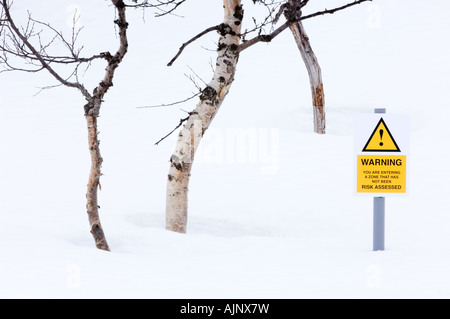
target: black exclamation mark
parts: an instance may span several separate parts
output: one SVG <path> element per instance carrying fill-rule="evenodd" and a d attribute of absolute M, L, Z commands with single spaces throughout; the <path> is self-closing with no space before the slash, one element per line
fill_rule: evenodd
<path fill-rule="evenodd" d="M 380 134 L 380 139 L 382 140 L 384 132 L 385 131 L 381 129 L 379 132 Z M 382 146 L 385 144 L 382 142 L 380 142 L 379 145 Z"/>

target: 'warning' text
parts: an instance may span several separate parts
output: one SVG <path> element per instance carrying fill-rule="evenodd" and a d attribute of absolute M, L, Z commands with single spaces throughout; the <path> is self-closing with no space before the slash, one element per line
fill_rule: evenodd
<path fill-rule="evenodd" d="M 386 159 L 380 158 L 371 159 L 367 158 L 361 158 L 361 164 L 364 166 L 402 166 L 402 159 L 398 158 L 391 159 L 387 158 Z"/>

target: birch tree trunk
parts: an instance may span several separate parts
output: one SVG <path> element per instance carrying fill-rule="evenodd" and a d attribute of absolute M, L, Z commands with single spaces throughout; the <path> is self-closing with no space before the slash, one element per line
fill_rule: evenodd
<path fill-rule="evenodd" d="M 94 238 L 96 246 L 99 249 L 110 251 L 99 217 L 98 190 L 100 187 L 101 167 L 103 160 L 100 153 L 100 142 L 98 138 L 98 131 L 97 120 L 100 114 L 100 109 L 105 95 L 113 83 L 114 74 L 119 65 L 122 61 L 128 50 L 127 30 L 128 26 L 125 13 L 126 6 L 122 0 L 111 0 L 116 7 L 118 14 L 118 18 L 115 22 L 119 28 L 120 45 L 117 53 L 113 56 L 107 51 L 104 54 L 108 62 L 104 78 L 94 90 L 93 95 L 88 98 L 88 103 L 84 107 L 88 131 L 88 142 L 91 160 L 91 167 L 87 186 L 86 201 L 87 199 L 86 208 L 90 225 L 90 231 Z"/>
<path fill-rule="evenodd" d="M 90 231 L 94 238 L 96 247 L 103 250 L 110 251 L 100 220 L 98 211 L 99 207 L 98 202 L 98 188 L 100 187 L 101 167 L 103 160 L 100 153 L 98 136 L 97 121 L 97 116 L 86 116 L 88 131 L 88 142 L 91 160 L 91 166 L 87 188 L 86 199 L 86 206 L 90 227 Z"/>
<path fill-rule="evenodd" d="M 220 37 L 215 72 L 212 80 L 202 92 L 199 102 L 180 131 L 175 149 L 170 160 L 166 199 L 166 230 L 182 233 L 186 233 L 188 208 L 188 195 L 189 181 L 195 153 L 202 138 L 217 113 L 233 82 L 239 57 L 239 50 L 241 27 L 243 16 L 243 11 L 240 0 L 223 0 L 224 14 L 224 20 L 219 29 Z"/>
<path fill-rule="evenodd" d="M 297 21 L 290 24 L 290 28 L 299 49 L 304 62 L 308 71 L 312 94 L 314 121 L 314 132 L 321 134 L 326 134 L 325 104 L 324 91 L 323 86 L 321 70 L 320 66 L 310 44 L 309 39 L 305 31 L 301 21 Z"/>

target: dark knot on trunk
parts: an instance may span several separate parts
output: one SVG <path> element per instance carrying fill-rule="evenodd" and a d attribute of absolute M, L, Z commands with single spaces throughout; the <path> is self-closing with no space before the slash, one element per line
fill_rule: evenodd
<path fill-rule="evenodd" d="M 294 23 L 295 22 L 300 21 L 302 15 L 302 11 L 301 10 L 302 6 L 294 2 L 294 4 L 288 3 L 285 4 L 285 6 L 284 13 L 286 18 L 290 23 Z"/>

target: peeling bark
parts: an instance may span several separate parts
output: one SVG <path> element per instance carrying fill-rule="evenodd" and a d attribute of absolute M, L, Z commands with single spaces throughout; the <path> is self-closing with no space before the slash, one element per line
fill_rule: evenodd
<path fill-rule="evenodd" d="M 290 24 L 290 28 L 299 49 L 304 62 L 308 71 L 310 81 L 313 105 L 314 123 L 314 132 L 321 134 L 326 134 L 325 102 L 323 84 L 321 70 L 318 60 L 313 51 L 308 38 L 301 21 L 295 21 Z"/>
<path fill-rule="evenodd" d="M 95 241 L 96 247 L 103 250 L 110 251 L 101 225 L 98 211 L 99 207 L 98 202 L 98 190 L 100 183 L 101 171 L 101 167 L 103 160 L 100 153 L 98 136 L 97 125 L 97 117 L 91 116 L 86 116 L 88 131 L 88 142 L 91 160 L 91 166 L 87 189 L 86 198 L 87 202 L 86 207 L 90 225 L 91 231 Z"/>
<path fill-rule="evenodd" d="M 243 11 L 240 0 L 224 0 L 224 21 L 220 26 L 219 31 L 220 35 L 216 67 L 213 78 L 201 94 L 199 103 L 188 119 L 179 134 L 175 150 L 170 160 L 166 199 L 166 229 L 171 231 L 186 233 L 188 210 L 188 194 L 191 171 L 195 153 L 202 138 L 217 113 L 233 82 L 239 57 L 240 32 L 243 18 Z"/>

